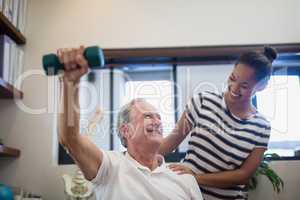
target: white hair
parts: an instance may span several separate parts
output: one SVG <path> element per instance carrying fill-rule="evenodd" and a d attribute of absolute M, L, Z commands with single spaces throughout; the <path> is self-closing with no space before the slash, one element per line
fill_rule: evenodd
<path fill-rule="evenodd" d="M 121 141 L 121 144 L 125 147 L 127 147 L 127 142 L 123 135 L 120 131 L 121 126 L 125 123 L 129 123 L 130 121 L 130 115 L 132 108 L 135 104 L 135 103 L 140 102 L 146 102 L 145 99 L 141 98 L 137 98 L 132 100 L 131 101 L 123 106 L 120 110 L 118 114 L 117 127 L 118 131 L 118 135 Z"/>

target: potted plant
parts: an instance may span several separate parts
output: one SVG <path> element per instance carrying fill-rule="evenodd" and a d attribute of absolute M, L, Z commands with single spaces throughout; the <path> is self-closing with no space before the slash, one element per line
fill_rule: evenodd
<path fill-rule="evenodd" d="M 284 186 L 284 182 L 283 181 L 278 175 L 269 165 L 270 162 L 272 158 L 277 158 L 281 157 L 277 154 L 273 153 L 274 154 L 265 154 L 263 160 L 253 176 L 250 180 L 248 184 L 248 188 L 251 190 L 257 189 L 256 188 L 258 183 L 258 179 L 257 178 L 262 175 L 266 176 L 268 179 L 272 184 L 274 191 L 277 191 L 275 192 L 279 193 L 283 190 Z"/>

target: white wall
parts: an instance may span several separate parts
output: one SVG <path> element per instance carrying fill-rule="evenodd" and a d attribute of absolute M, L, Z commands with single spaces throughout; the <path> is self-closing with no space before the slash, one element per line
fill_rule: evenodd
<path fill-rule="evenodd" d="M 43 54 L 53 52 L 58 48 L 76 46 L 80 44 L 89 45 L 98 44 L 105 48 L 122 47 L 143 47 L 176 46 L 243 44 L 263 43 L 278 43 L 299 42 L 300 29 L 298 8 L 300 7 L 300 1 L 296 0 L 250 1 L 231 0 L 227 1 L 211 0 L 212 1 L 196 0 L 185 1 L 179 0 L 152 1 L 132 0 L 91 0 L 87 1 L 81 0 L 29 0 L 27 29 L 26 33 L 27 41 L 25 48 L 25 70 L 41 69 L 41 59 Z M 22 186 L 31 191 L 42 194 L 45 200 L 63 199 L 62 181 L 60 177 L 62 173 L 72 173 L 75 166 L 57 166 L 53 161 L 53 129 L 54 119 L 53 114 L 49 113 L 34 115 L 23 112 L 13 101 L 1 100 L 0 105 L 1 114 L 0 118 L 1 136 L 7 145 L 18 147 L 23 151 L 21 157 L 15 160 L 7 159 L 0 161 L 0 180 L 8 184 Z M 32 76 L 24 81 L 23 89 L 25 97 L 22 101 L 25 105 L 35 108 L 41 108 L 47 106 L 48 102 L 47 79 L 42 76 Z M 295 199 L 299 192 L 296 187 L 299 183 L 299 161 L 289 163 L 274 163 L 287 180 L 287 190 L 279 199 Z M 268 186 L 263 186 L 257 194 L 259 199 L 273 199 Z M 50 99 L 57 98 L 49 95 Z"/>

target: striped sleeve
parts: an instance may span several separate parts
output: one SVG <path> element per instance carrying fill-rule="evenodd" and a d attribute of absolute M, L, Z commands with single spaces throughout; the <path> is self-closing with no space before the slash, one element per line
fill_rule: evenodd
<path fill-rule="evenodd" d="M 194 127 L 196 125 L 197 119 L 198 119 L 200 115 L 200 111 L 202 106 L 202 94 L 200 93 L 196 95 L 195 95 L 191 98 L 190 99 L 187 104 L 185 110 L 186 116 L 188 120 L 192 125 Z"/>
<path fill-rule="evenodd" d="M 269 142 L 271 129 L 269 125 L 265 130 L 265 132 L 259 136 L 256 137 L 256 144 L 254 148 L 263 148 L 267 149 L 268 148 L 268 144 Z"/>
<path fill-rule="evenodd" d="M 263 131 L 259 132 L 258 133 L 260 134 L 256 134 L 256 143 L 254 148 L 263 148 L 267 149 L 268 148 L 268 144 L 270 139 L 271 129 L 271 125 L 269 121 L 264 117 L 260 116 L 262 117 L 258 117 L 259 123 L 263 128 L 264 126 Z"/>

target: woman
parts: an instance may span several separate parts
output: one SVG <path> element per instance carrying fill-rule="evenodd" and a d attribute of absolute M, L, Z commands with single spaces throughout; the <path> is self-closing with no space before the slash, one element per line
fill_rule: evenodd
<path fill-rule="evenodd" d="M 187 173 L 194 175 L 202 191 L 205 200 L 220 199 L 247 199 L 247 190 L 245 186 L 259 165 L 267 147 L 270 131 L 270 124 L 256 109 L 252 104 L 252 98 L 256 92 L 263 90 L 266 86 L 271 75 L 272 62 L 277 56 L 276 51 L 270 47 L 264 47 L 264 53 L 254 52 L 249 52 L 245 53 L 238 59 L 232 72 L 228 80 L 228 87 L 225 93 L 220 94 L 209 92 L 203 92 L 193 97 L 188 103 L 185 110 L 172 133 L 165 138 L 161 146 L 160 151 L 163 155 L 171 152 L 183 141 L 186 136 L 190 134 L 189 145 L 183 164 L 173 164 L 169 167 L 180 174 Z"/>

